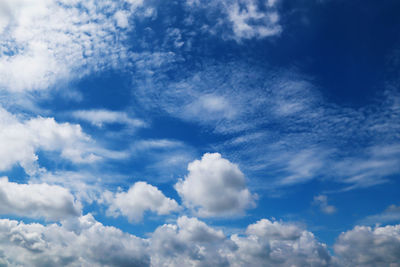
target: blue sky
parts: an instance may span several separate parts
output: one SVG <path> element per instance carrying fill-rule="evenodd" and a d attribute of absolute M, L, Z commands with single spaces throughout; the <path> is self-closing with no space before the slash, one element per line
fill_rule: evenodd
<path fill-rule="evenodd" d="M 0 4 L 0 234 L 0 265 L 19 266 L 245 266 L 397 266 L 400 262 L 400 181 L 400 87 L 399 78 L 400 56 L 399 19 L 400 2 L 392 0 L 376 1 L 306 0 L 215 0 L 150 1 L 142 0 L 4 0 Z"/>

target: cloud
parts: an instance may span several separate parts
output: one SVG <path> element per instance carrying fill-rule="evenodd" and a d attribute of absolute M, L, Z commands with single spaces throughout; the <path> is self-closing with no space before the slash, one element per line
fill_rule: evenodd
<path fill-rule="evenodd" d="M 125 124 L 131 127 L 137 128 L 138 127 L 145 127 L 146 123 L 142 120 L 129 117 L 125 112 L 121 112 L 102 109 L 98 109 L 96 110 L 84 110 L 74 111 L 72 114 L 73 117 L 86 121 L 98 127 L 103 127 L 104 124 L 114 124 L 116 123 L 121 124 Z"/>
<path fill-rule="evenodd" d="M 73 266 L 149 266 L 150 261 L 146 248 L 146 242 L 143 240 L 134 236 L 123 232 L 113 227 L 105 226 L 95 220 L 92 215 L 88 214 L 79 218 L 76 223 L 76 228 L 74 232 L 64 225 L 60 226 L 55 224 L 45 226 L 40 224 L 25 224 L 21 222 L 5 219 L 0 220 L 0 237 L 2 241 L 0 245 L 0 249 L 3 253 L 0 258 L 9 265 L 16 266 L 64 266 L 68 265 Z"/>
<path fill-rule="evenodd" d="M 317 195 L 319 196 L 314 196 L 313 204 L 319 207 L 322 212 L 326 214 L 332 214 L 336 212 L 336 210 L 335 206 L 329 205 L 328 204 L 328 199 L 326 195 Z"/>
<path fill-rule="evenodd" d="M 30 183 L 46 183 L 52 185 L 57 185 L 67 189 L 72 192 L 76 199 L 81 202 L 85 204 L 90 204 L 99 199 L 104 190 L 104 180 L 119 179 L 123 179 L 115 174 L 108 174 L 104 172 L 99 172 L 83 170 L 79 168 L 79 171 L 63 171 L 59 170 L 54 172 L 41 169 L 40 174 L 30 177 Z"/>
<path fill-rule="evenodd" d="M 275 160 L 282 160 L 282 157 L 287 157 L 287 165 L 284 169 L 288 174 L 287 176 L 282 178 L 278 183 L 285 186 L 290 185 L 306 182 L 314 178 L 315 174 L 319 171 L 324 164 L 323 157 L 323 153 L 319 153 L 318 149 L 306 149 L 292 154 L 286 155 L 281 155 L 281 158 L 275 158 Z"/>
<path fill-rule="evenodd" d="M 151 262 L 153 266 L 228 266 L 227 260 L 220 252 L 224 247 L 224 243 L 226 238 L 222 232 L 215 230 L 204 223 L 195 218 L 189 218 L 185 216 L 178 218 L 176 224 L 166 224 L 157 228 L 151 236 L 150 245 L 152 253 Z"/>
<path fill-rule="evenodd" d="M 207 23 L 202 25 L 202 30 L 214 35 L 218 35 L 225 39 L 234 39 L 239 43 L 245 39 L 261 39 L 279 35 L 283 29 L 279 23 L 280 16 L 277 10 L 277 1 L 264 1 L 260 2 L 255 0 L 220 0 L 211 2 L 199 0 L 187 0 L 186 4 L 188 7 L 188 11 L 196 14 L 196 12 L 205 12 L 208 18 Z"/>
<path fill-rule="evenodd" d="M 385 177 L 400 172 L 400 162 L 399 158 L 400 154 L 400 146 L 396 144 L 385 144 L 383 145 L 373 145 L 366 148 L 362 156 L 345 158 L 337 162 L 336 166 L 336 172 L 340 174 L 344 183 L 348 184 L 350 185 L 343 190 L 350 190 L 356 188 L 368 187 L 384 183 L 388 181 Z"/>
<path fill-rule="evenodd" d="M 137 142 L 133 145 L 133 149 L 139 150 L 140 151 L 144 150 L 159 149 L 171 149 L 184 146 L 184 143 L 178 141 L 166 139 L 150 139 L 146 140 L 142 140 Z"/>
<path fill-rule="evenodd" d="M 248 265 L 255 266 L 331 266 L 331 257 L 327 249 L 326 245 L 318 242 L 312 233 L 301 229 L 295 225 L 285 224 L 278 222 L 272 222 L 266 219 L 262 219 L 256 223 L 248 226 L 246 232 L 246 236 L 232 235 L 231 240 L 237 245 L 237 250 L 229 256 L 232 266 L 244 266 Z"/>
<path fill-rule="evenodd" d="M 165 224 L 159 227 L 144 240 L 113 227 L 105 226 L 95 220 L 91 214 L 66 220 L 59 225 L 55 224 L 43 225 L 36 223 L 27 224 L 7 219 L 0 219 L 0 252 L 0 262 L 10 265 L 51 266 L 59 265 L 100 266 L 244 266 L 356 266 L 397 266 L 399 261 L 400 237 L 400 225 L 371 228 L 357 225 L 354 229 L 341 234 L 334 246 L 336 257 L 330 256 L 326 245 L 319 242 L 312 233 L 294 224 L 262 219 L 248 226 L 244 233 L 227 236 L 220 230 L 216 229 L 197 219 L 184 216 L 178 218 L 175 223 Z"/>
<path fill-rule="evenodd" d="M 106 202 L 110 203 L 107 213 L 108 215 L 116 217 L 120 215 L 127 216 L 129 220 L 136 222 L 141 221 L 145 212 L 150 211 L 157 213 L 159 215 L 166 215 L 179 210 L 179 204 L 174 200 L 166 197 L 158 188 L 148 184 L 145 182 L 137 182 L 131 186 L 127 192 L 120 192 L 113 194 L 107 191 L 104 197 Z"/>
<path fill-rule="evenodd" d="M 184 216 L 179 218 L 176 224 L 166 224 L 157 228 L 150 238 L 151 254 L 151 263 L 155 266 L 270 266 L 330 266 L 331 258 L 325 245 L 318 242 L 311 233 L 293 225 L 274 222 L 264 219 L 254 224 L 249 225 L 244 236 L 234 235 L 227 237 L 221 231 L 217 231 L 195 218 L 188 218 Z"/>
<path fill-rule="evenodd" d="M 141 1 L 128 1 L 132 4 L 125 1 L 115 1 L 103 0 L 99 1 L 43 0 L 36 1 L 28 0 L 5 0 L 0 6 L 0 14 L 8 14 L 0 19 L 0 33 L 1 37 L 0 48 L 0 86 L 8 91 L 17 92 L 47 89 L 59 82 L 68 80 L 72 78 L 80 78 L 93 71 L 97 71 L 106 68 L 119 66 L 121 62 L 128 54 L 123 43 L 126 39 L 129 28 L 129 22 L 127 18 L 140 6 Z"/>
<path fill-rule="evenodd" d="M 229 19 L 232 24 L 232 27 L 234 34 L 236 40 L 256 38 L 258 39 L 278 35 L 283 30 L 279 24 L 279 15 L 275 8 L 276 1 L 267 1 L 263 8 L 267 10 L 265 11 L 258 8 L 258 2 L 254 0 L 246 0 L 242 1 L 236 1 L 226 7 Z"/>
<path fill-rule="evenodd" d="M 39 117 L 27 119 L 20 118 L 8 112 L 0 107 L 0 170 L 6 170 L 10 168 L 15 164 L 20 164 L 28 173 L 32 174 L 37 171 L 37 161 L 38 157 L 35 153 L 39 150 L 53 152 L 59 152 L 61 157 L 76 163 L 90 163 L 99 160 L 103 155 L 97 155 L 96 150 L 107 156 L 113 157 L 112 151 L 108 151 L 104 149 L 97 148 L 90 137 L 84 133 L 79 125 L 66 123 L 58 123 L 52 118 L 47 118 Z"/>
<path fill-rule="evenodd" d="M 236 115 L 236 111 L 227 98 L 221 96 L 210 94 L 200 95 L 200 97 L 184 107 L 184 116 L 189 119 L 194 119 L 202 117 L 207 117 L 213 120 L 230 119 L 234 118 Z"/>
<path fill-rule="evenodd" d="M 205 153 L 201 160 L 196 160 L 188 165 L 188 174 L 185 178 L 180 180 L 175 186 L 175 188 L 181 197 L 185 206 L 189 207 L 201 216 L 215 216 L 238 215 L 243 214 L 245 209 L 255 206 L 254 200 L 256 196 L 251 194 L 246 185 L 246 180 L 243 173 L 239 170 L 238 166 L 221 157 L 220 153 Z"/>
<path fill-rule="evenodd" d="M 400 222 L 400 206 L 392 205 L 389 206 L 389 207 L 382 212 L 378 214 L 368 216 L 360 221 L 362 222 L 361 223 L 365 225 L 374 225 L 379 224 L 377 225 L 391 223 L 396 223 Z"/>
<path fill-rule="evenodd" d="M 76 202 L 72 194 L 66 189 L 62 187 L 54 185 L 49 185 L 44 183 L 40 184 L 20 184 L 12 182 L 9 182 L 8 178 L 2 177 L 0 180 L 0 214 L 13 215 L 31 218 L 44 218 L 47 220 L 59 220 L 80 215 L 81 211 L 81 206 L 79 202 Z"/>
<path fill-rule="evenodd" d="M 170 139 L 142 139 L 132 143 L 130 150 L 132 153 L 132 158 L 139 160 L 143 160 L 144 164 L 140 166 L 134 171 L 137 171 L 137 176 L 146 176 L 148 181 L 153 181 L 159 183 L 175 182 L 177 176 L 180 177 L 184 174 L 188 163 L 196 157 L 196 149 L 192 146 L 178 140 Z"/>
<path fill-rule="evenodd" d="M 392 225 L 394 226 L 377 227 L 373 228 L 364 226 L 357 226 L 351 230 L 340 234 L 337 241 L 334 246 L 335 253 L 340 257 L 342 266 L 366 266 L 364 267 L 373 266 L 398 266 L 400 259 L 400 225 Z"/>
<path fill-rule="evenodd" d="M 225 141 L 212 144 L 213 149 L 227 155 L 240 164 L 243 171 L 252 176 L 251 183 L 259 188 L 275 190 L 285 187 L 320 179 L 330 180 L 344 186 L 344 190 L 369 187 L 388 182 L 391 176 L 399 172 L 400 152 L 396 137 L 400 129 L 400 111 L 397 93 L 389 89 L 372 104 L 358 108 L 346 107 L 327 101 L 312 82 L 312 77 L 305 76 L 294 70 L 280 70 L 266 67 L 261 68 L 248 64 L 235 61 L 223 65 L 204 61 L 202 66 L 189 72 L 176 70 L 176 75 L 171 79 L 164 68 L 152 72 L 143 85 L 139 81 L 136 96 L 149 111 L 158 110 L 185 121 L 196 124 L 206 129 L 222 135 Z"/>

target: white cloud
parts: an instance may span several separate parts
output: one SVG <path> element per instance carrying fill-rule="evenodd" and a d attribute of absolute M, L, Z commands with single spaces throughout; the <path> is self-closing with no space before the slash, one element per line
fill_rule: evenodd
<path fill-rule="evenodd" d="M 125 2 L 105 0 L 98 1 L 44 0 L 37 1 L 29 0 L 5 0 L 0 6 L 0 14 L 8 14 L 0 19 L 0 34 L 1 38 L 0 47 L 0 86 L 10 91 L 16 92 L 46 89 L 58 82 L 75 77 L 79 78 L 94 70 L 98 71 L 106 67 L 114 67 L 120 64 L 119 60 L 126 57 L 127 52 L 123 44 L 129 27 L 126 19 L 141 3 L 132 3 L 126 11 L 121 10 Z"/>
<path fill-rule="evenodd" d="M 188 104 L 184 107 L 183 116 L 189 119 L 203 118 L 206 117 L 210 119 L 210 120 L 214 120 L 231 119 L 235 117 L 237 112 L 233 106 L 228 99 L 217 95 L 208 94 L 204 95 L 200 95 L 195 101 Z"/>
<path fill-rule="evenodd" d="M 400 206 L 392 205 L 389 206 L 389 207 L 382 212 L 378 214 L 368 216 L 360 221 L 362 224 L 371 225 L 377 225 L 389 223 L 396 223 L 400 222 Z"/>
<path fill-rule="evenodd" d="M 112 123 L 126 124 L 132 127 L 145 127 L 146 123 L 140 119 L 132 118 L 125 112 L 114 111 L 102 109 L 95 110 L 84 110 L 74 111 L 72 114 L 73 117 L 86 121 L 98 127 L 102 127 L 105 124 L 114 124 Z"/>
<path fill-rule="evenodd" d="M 224 242 L 226 242 L 224 234 L 220 231 L 215 230 L 195 218 L 189 218 L 185 216 L 178 218 L 177 224 L 166 224 L 157 228 L 152 235 L 150 240 L 151 254 L 151 260 L 152 266 L 168 266 L 172 267 L 187 266 L 228 266 L 227 259 L 221 253 L 221 249 L 224 249 Z"/>
<path fill-rule="evenodd" d="M 400 260 L 400 225 L 393 225 L 395 226 L 376 227 L 374 228 L 362 226 L 357 226 L 351 230 L 341 234 L 334 246 L 335 253 L 338 255 L 341 261 L 341 265 L 346 266 L 368 267 L 369 266 L 399 266 Z"/>
<path fill-rule="evenodd" d="M 282 30 L 279 24 L 279 16 L 276 10 L 274 9 L 276 1 L 268 1 L 265 5 L 266 11 L 261 11 L 258 7 L 258 2 L 254 0 L 239 0 L 226 7 L 229 19 L 231 21 L 234 34 L 236 40 L 256 38 L 263 38 L 271 36 L 278 35 Z"/>
<path fill-rule="evenodd" d="M 350 190 L 356 188 L 368 187 L 387 182 L 385 177 L 399 172 L 400 170 L 400 146 L 397 144 L 386 144 L 382 145 L 375 145 L 365 148 L 363 155 L 359 156 L 344 158 L 336 163 L 334 167 L 337 173 L 339 173 L 342 178 L 342 182 L 350 185 L 343 190 Z"/>
<path fill-rule="evenodd" d="M 21 222 L 6 219 L 0 220 L 0 238 L 2 241 L 0 245 L 0 250 L 4 253 L 0 254 L 0 259 L 12 266 L 121 266 L 149 266 L 149 257 L 146 249 L 147 245 L 145 241 L 132 235 L 122 232 L 118 229 L 105 226 L 98 222 L 89 214 L 79 218 L 76 223 L 74 231 L 71 231 L 68 226 L 61 226 L 54 224 L 45 226 L 40 224 L 25 224 Z"/>
<path fill-rule="evenodd" d="M 8 178 L 4 177 L 0 179 L 0 214 L 11 214 L 24 217 L 33 218 L 44 218 L 48 220 L 59 220 L 75 216 L 79 216 L 81 212 L 81 207 L 80 203 L 76 202 L 71 193 L 66 189 L 62 187 L 54 185 L 49 185 L 44 183 L 40 184 L 18 184 L 13 182 L 9 182 Z"/>
<path fill-rule="evenodd" d="M 179 210 L 179 204 L 174 200 L 166 197 L 158 188 L 148 184 L 145 182 L 137 182 L 131 186 L 127 192 L 120 192 L 113 194 L 110 192 L 106 192 L 104 196 L 106 202 L 111 203 L 106 213 L 115 217 L 120 215 L 127 216 L 129 220 L 137 222 L 142 220 L 143 214 L 147 211 L 151 211 L 156 213 L 159 215 L 166 215 Z"/>
<path fill-rule="evenodd" d="M 400 225 L 373 228 L 358 226 L 340 235 L 334 247 L 337 257 L 330 256 L 326 245 L 317 241 L 312 233 L 296 225 L 264 219 L 248 226 L 244 234 L 227 236 L 221 231 L 213 228 L 195 218 L 181 217 L 174 223 L 161 225 L 146 239 L 141 239 L 112 227 L 105 226 L 95 220 L 92 214 L 63 221 L 61 225 L 51 224 L 47 226 L 35 223 L 29 224 L 6 219 L 0 220 L 0 262 L 14 266 L 58 266 L 62 265 L 79 266 L 219 266 L 305 266 L 398 266 L 400 251 Z"/>
<path fill-rule="evenodd" d="M 314 178 L 315 173 L 320 170 L 324 163 L 323 158 L 324 154 L 321 152 L 314 149 L 308 149 L 301 151 L 288 155 L 281 155 L 281 157 L 287 157 L 287 166 L 285 169 L 289 174 L 278 182 L 283 185 L 288 185 L 301 183 L 306 182 Z"/>
<path fill-rule="evenodd" d="M 244 236 L 234 234 L 229 238 L 224 235 L 222 231 L 215 230 L 195 218 L 188 218 L 184 216 L 178 219 L 176 224 L 167 224 L 160 227 L 153 233 L 150 240 L 151 254 L 151 264 L 157 266 L 261 266 L 331 266 L 331 258 L 325 245 L 318 242 L 313 234 L 294 225 L 280 223 L 263 219 L 254 224 L 249 225 Z"/>
<path fill-rule="evenodd" d="M 202 126 L 233 140 L 214 145 L 213 149 L 232 156 L 232 160 L 241 164 L 242 171 L 253 175 L 251 182 L 265 189 L 274 189 L 307 182 L 316 179 L 328 179 L 347 186 L 345 190 L 373 186 L 387 182 L 400 170 L 400 151 L 396 137 L 400 128 L 400 115 L 396 93 L 389 91 L 375 104 L 356 109 L 329 103 L 321 96 L 318 89 L 311 83 L 309 78 L 294 72 L 260 69 L 256 67 L 235 62 L 230 64 L 218 65 L 208 62 L 207 67 L 199 69 L 191 73 L 178 74 L 175 80 L 167 80 L 163 69 L 146 79 L 146 83 L 139 86 L 137 95 L 147 108 L 160 110 L 173 116 Z M 217 105 L 207 105 L 202 102 L 210 96 Z M 272 180 L 265 179 L 261 174 L 267 173 L 276 178 Z M 249 138 L 255 134 L 262 134 L 264 138 Z M 349 149 L 348 143 L 359 144 Z M 235 140 L 242 142 L 239 147 Z"/>
<path fill-rule="evenodd" d="M 333 206 L 328 204 L 328 199 L 326 195 L 317 195 L 319 196 L 314 196 L 313 204 L 318 206 L 322 212 L 328 214 L 332 214 L 336 212 L 336 208 Z"/>
<path fill-rule="evenodd" d="M 37 158 L 36 151 L 41 150 L 59 152 L 61 157 L 76 163 L 88 163 L 98 160 L 102 157 L 96 154 L 96 147 L 90 137 L 84 133 L 79 125 L 64 123 L 58 123 L 52 118 L 46 118 L 40 117 L 28 119 L 24 119 L 16 117 L 0 107 L 0 170 L 7 170 L 15 164 L 20 164 L 29 173 L 34 173 L 37 169 Z M 103 151 L 107 155 L 107 150 Z"/>
<path fill-rule="evenodd" d="M 324 266 L 330 266 L 331 258 L 327 250 L 326 245 L 318 242 L 312 233 L 301 229 L 295 225 L 285 224 L 277 222 L 272 222 L 266 219 L 262 219 L 256 223 L 248 226 L 245 237 L 234 235 L 230 238 L 237 245 L 237 250 L 233 253 L 229 254 L 229 259 L 233 266 Z"/>
<path fill-rule="evenodd" d="M 175 186 L 175 188 L 183 200 L 183 204 L 192 209 L 201 216 L 215 216 L 238 215 L 243 214 L 245 209 L 249 208 L 254 206 L 255 195 L 252 195 L 246 186 L 246 180 L 243 173 L 239 170 L 238 166 L 221 157 L 220 153 L 205 153 L 201 160 L 196 160 L 188 165 L 188 174 L 184 179 L 179 181 Z"/>
<path fill-rule="evenodd" d="M 129 13 L 121 11 L 117 11 L 114 15 L 115 18 L 118 26 L 122 28 L 127 28 L 129 25 L 128 16 L 129 18 Z"/>
<path fill-rule="evenodd" d="M 103 172 L 98 173 L 94 171 L 84 171 L 80 169 L 77 171 L 57 171 L 53 172 L 49 171 L 41 170 L 39 175 L 30 178 L 30 182 L 35 183 L 46 183 L 52 185 L 58 185 L 68 189 L 70 191 L 71 191 L 77 200 L 86 204 L 98 200 L 103 192 L 104 180 L 108 181 L 112 179 L 124 179 L 115 175 L 117 174 L 107 174 Z"/>
<path fill-rule="evenodd" d="M 240 43 L 244 39 L 259 39 L 279 35 L 283 29 L 279 23 L 280 18 L 277 8 L 277 1 L 273 0 L 266 1 L 246 0 L 218 0 L 210 2 L 211 1 L 195 0 L 187 0 L 185 4 L 189 7 L 188 12 L 197 12 L 201 11 L 207 13 L 209 18 L 213 18 L 215 19 L 210 19 L 206 25 L 202 24 L 202 30 L 214 35 L 218 35 L 225 39 L 233 39 Z"/>
<path fill-rule="evenodd" d="M 180 147 L 184 146 L 184 143 L 178 141 L 166 139 L 150 139 L 148 140 L 143 140 L 136 142 L 133 146 L 134 149 L 140 150 L 159 149 L 168 149 Z"/>

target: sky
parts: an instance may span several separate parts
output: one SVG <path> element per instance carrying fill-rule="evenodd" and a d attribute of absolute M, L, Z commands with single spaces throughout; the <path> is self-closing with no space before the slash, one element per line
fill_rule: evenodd
<path fill-rule="evenodd" d="M 0 0 L 0 266 L 339 266 L 400 266 L 400 15 L 400 2 L 395 0 L 297 0 L 173 0 Z"/>

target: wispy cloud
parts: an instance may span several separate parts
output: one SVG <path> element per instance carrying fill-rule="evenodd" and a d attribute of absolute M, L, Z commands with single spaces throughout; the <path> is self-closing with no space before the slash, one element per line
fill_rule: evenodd
<path fill-rule="evenodd" d="M 328 204 L 328 199 L 326 195 L 319 195 L 314 197 L 313 204 L 319 207 L 320 210 L 324 213 L 328 214 L 332 214 L 336 212 L 336 210 L 335 206 L 331 205 Z"/>
<path fill-rule="evenodd" d="M 72 116 L 76 118 L 81 120 L 86 121 L 98 127 L 102 127 L 106 124 L 125 124 L 134 128 L 145 127 L 148 125 L 143 121 L 136 118 L 131 118 L 127 113 L 119 111 L 114 111 L 102 109 L 96 109 L 94 110 L 80 110 L 72 112 Z"/>
<path fill-rule="evenodd" d="M 367 225 L 379 225 L 391 223 L 396 223 L 400 222 L 400 206 L 392 205 L 389 206 L 389 207 L 382 212 L 378 214 L 368 216 L 360 221 L 360 224 Z"/>
<path fill-rule="evenodd" d="M 362 108 L 350 108 L 327 102 L 309 77 L 301 76 L 298 72 L 259 68 L 239 63 L 222 65 L 212 64 L 193 72 L 177 74 L 174 80 L 167 81 L 161 72 L 152 76 L 153 83 L 139 86 L 136 96 L 148 107 L 163 110 L 174 116 L 191 122 L 195 122 L 219 134 L 229 136 L 225 142 L 212 145 L 213 149 L 228 153 L 236 162 L 241 162 L 247 172 L 264 183 L 264 187 L 278 187 L 304 183 L 316 179 L 329 179 L 342 184 L 349 184 L 342 190 L 349 190 L 361 187 L 368 187 L 387 182 L 387 177 L 398 172 L 399 151 L 396 147 L 396 132 L 400 126 L 399 122 L 400 114 L 397 102 L 391 98 L 396 94 L 390 94 L 390 99 L 383 94 L 379 96 L 380 101 Z"/>

